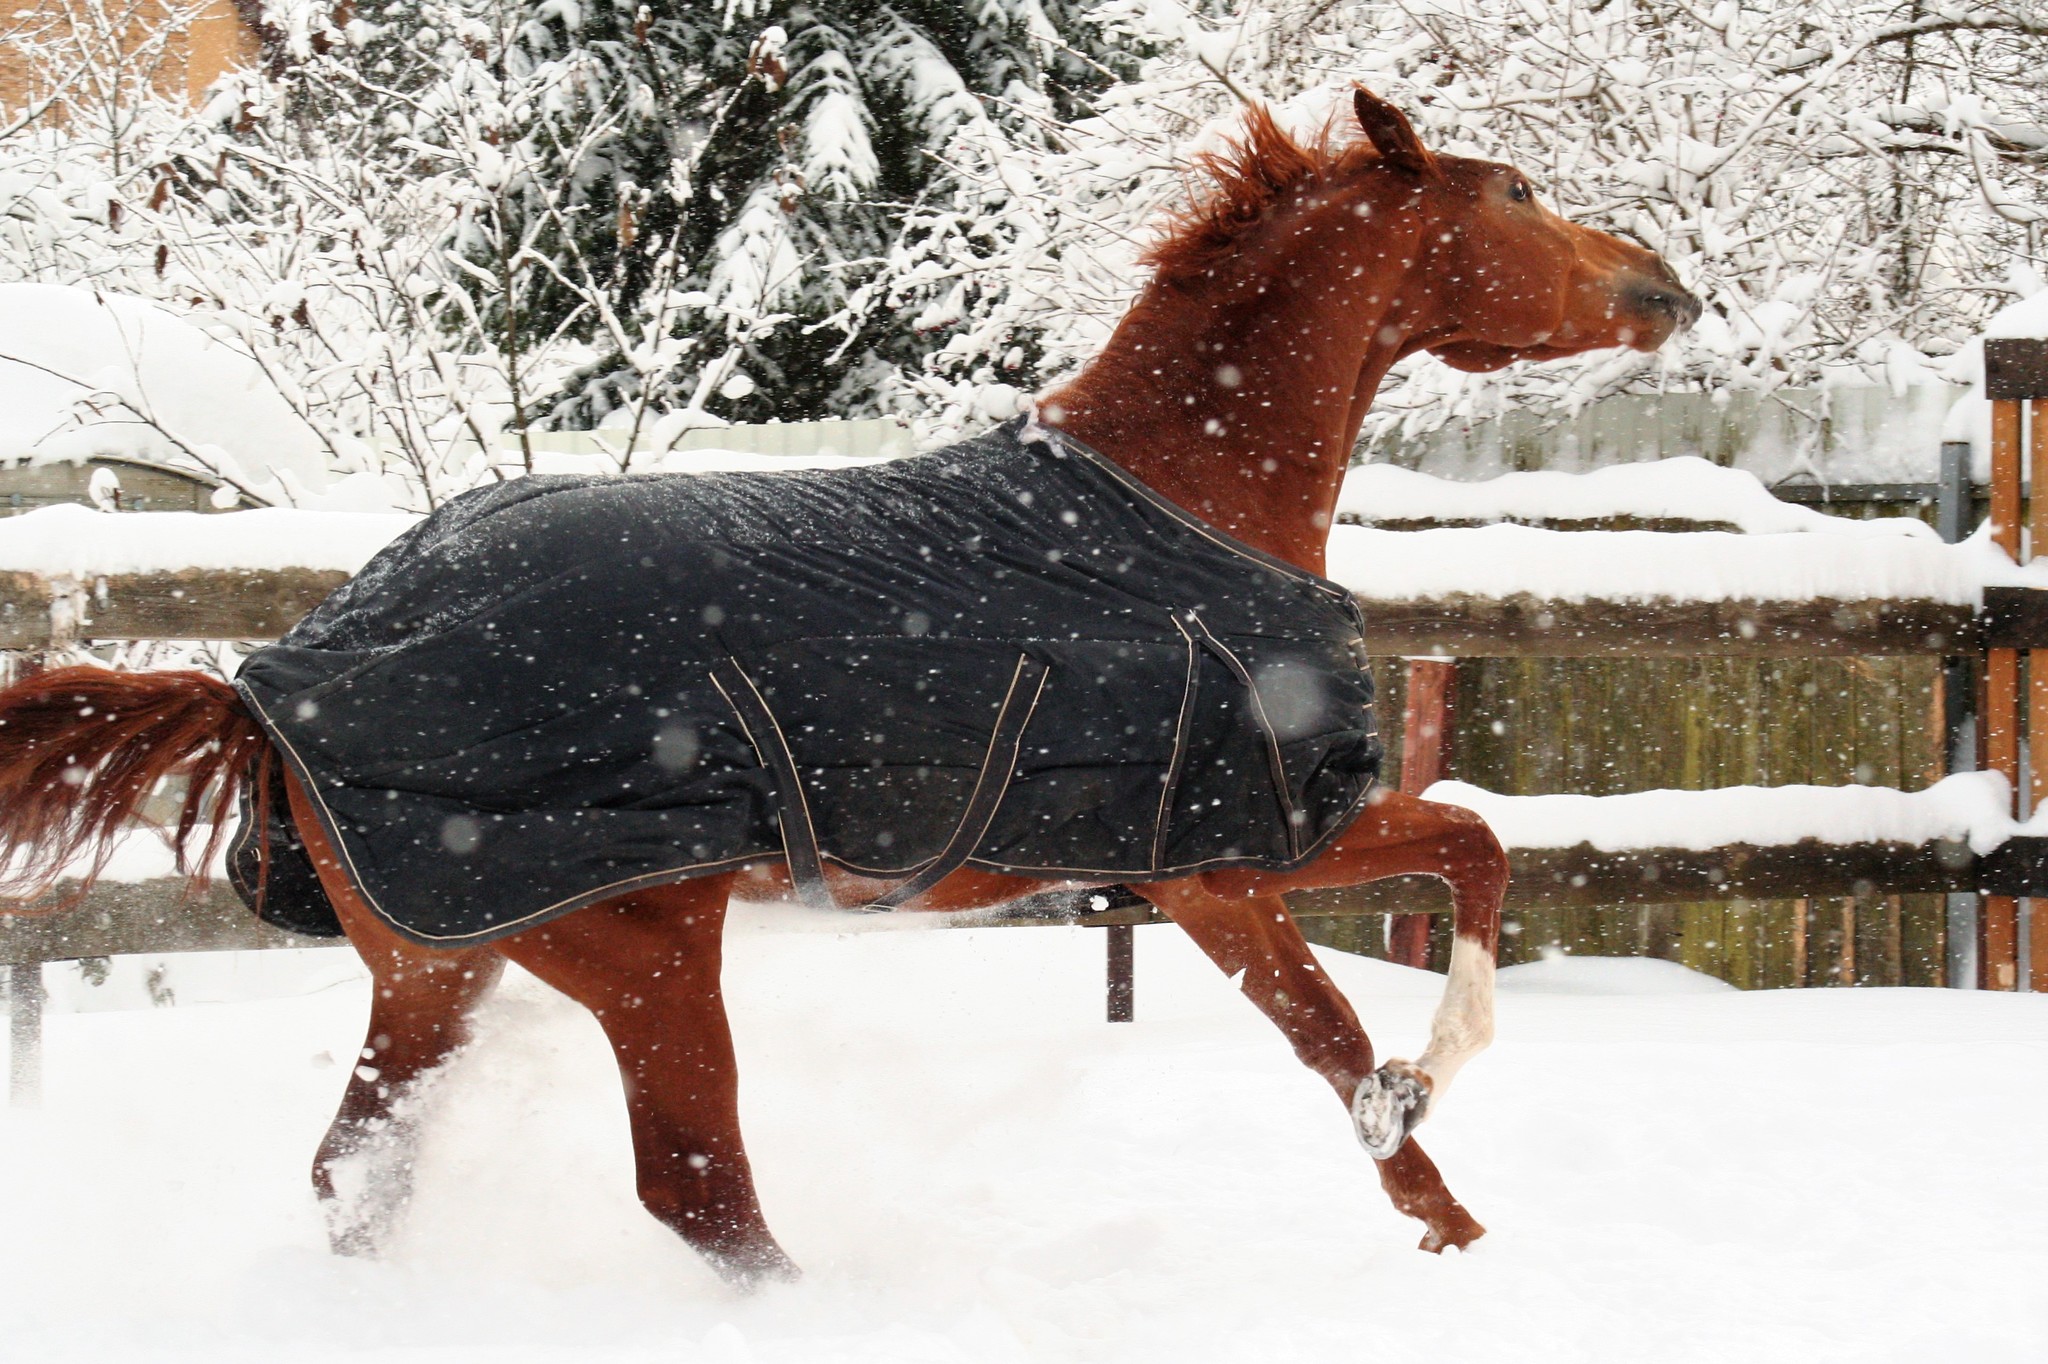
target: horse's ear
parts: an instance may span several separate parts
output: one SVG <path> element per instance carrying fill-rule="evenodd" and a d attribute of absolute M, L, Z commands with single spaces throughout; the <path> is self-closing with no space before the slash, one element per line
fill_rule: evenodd
<path fill-rule="evenodd" d="M 1429 180 L 1442 181 L 1445 177 L 1434 155 L 1422 145 L 1407 117 L 1398 109 L 1362 86 L 1354 87 L 1354 105 L 1360 125 L 1383 159 L 1391 165 Z"/>

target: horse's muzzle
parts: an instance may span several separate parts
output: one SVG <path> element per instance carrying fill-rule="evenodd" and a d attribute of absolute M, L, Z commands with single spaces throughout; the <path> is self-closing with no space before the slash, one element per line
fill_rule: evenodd
<path fill-rule="evenodd" d="M 1698 321 L 1703 309 L 1700 299 L 1683 288 L 1669 270 L 1660 263 L 1657 275 L 1639 278 L 1626 288 L 1625 296 L 1629 304 L 1643 313 L 1669 322 L 1672 333 L 1687 331 Z"/>

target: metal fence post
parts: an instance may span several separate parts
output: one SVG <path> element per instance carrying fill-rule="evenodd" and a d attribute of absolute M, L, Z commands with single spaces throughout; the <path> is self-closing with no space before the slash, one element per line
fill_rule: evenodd
<path fill-rule="evenodd" d="M 1942 660 L 1944 754 L 1950 774 L 1977 769 L 1977 670 L 1971 658 L 1952 657 Z M 1964 442 L 1941 443 L 1936 505 L 1936 528 L 1944 542 L 1959 543 L 1975 529 L 1970 443 Z M 1976 988 L 1978 974 L 1979 896 L 1973 892 L 1956 892 L 1946 896 L 1945 979 L 1954 988 Z"/>
<path fill-rule="evenodd" d="M 41 962 L 9 963 L 6 968 L 9 1010 L 10 1100 L 15 1107 L 35 1107 L 40 1103 L 42 1076 L 42 1023 L 46 997 Z"/>
<path fill-rule="evenodd" d="M 1106 927 L 1107 1006 L 1106 1014 L 1108 1022 L 1129 1022 L 1134 1020 L 1134 927 L 1127 924 L 1116 924 Z"/>

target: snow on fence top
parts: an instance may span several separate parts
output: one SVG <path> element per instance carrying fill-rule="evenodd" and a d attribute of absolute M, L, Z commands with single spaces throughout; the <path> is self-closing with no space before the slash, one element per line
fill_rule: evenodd
<path fill-rule="evenodd" d="M 1981 533 L 1960 545 L 1944 545 L 1924 524 L 1906 517 L 1859 522 L 1776 501 L 1755 477 L 1694 458 L 1678 458 L 1575 474 L 1523 472 L 1482 483 L 1454 483 L 1388 466 L 1366 466 L 1349 474 L 1338 506 L 1394 520 L 1590 519 L 1618 515 L 1724 521 L 1750 534 L 1556 531 L 1509 524 L 1405 532 L 1339 524 L 1330 538 L 1328 574 L 1369 599 L 1389 602 L 1522 596 L 1564 602 L 1918 600 L 1976 606 L 1989 585 L 2048 586 L 2048 562 L 2033 568 L 2014 567 Z M 189 513 L 119 514 L 62 505 L 0 520 L 0 570 L 75 577 L 198 570 L 254 571 L 304 569 L 351 573 L 419 519 L 412 514 L 268 509 L 208 515 Z M 828 455 L 801 461 L 723 449 L 671 453 L 662 467 L 679 473 L 858 464 L 862 459 Z"/>
<path fill-rule="evenodd" d="M 1425 799 L 1468 808 L 1483 816 L 1503 845 L 1511 849 L 1554 849 L 1588 845 L 1602 852 L 1660 849 L 1708 850 L 1729 846 L 1785 846 L 1808 840 L 1834 845 L 1887 842 L 1918 846 L 1944 841 L 1967 843 L 1977 855 L 1988 854 L 2016 832 L 2041 833 L 2038 823 L 2020 826 L 2009 814 L 2009 789 L 2000 773 L 1971 772 L 1952 775 L 1922 791 L 1908 793 L 1878 786 L 1744 786 L 1701 791 L 1657 790 L 1617 796 L 1552 795 L 1505 796 L 1462 782 L 1442 780 L 1423 793 Z M 168 849 L 157 832 L 137 828 L 124 834 L 102 880 L 139 883 L 175 874 Z"/>
<path fill-rule="evenodd" d="M 1461 596 L 1496 599 L 1519 596 L 1563 602 L 1764 601 L 1911 599 L 1981 606 L 1984 587 L 1996 585 L 2048 587 L 2048 566 L 2016 567 L 1980 532 L 1957 546 L 1914 535 L 1741 535 L 1727 532 L 1557 531 L 1514 525 L 1398 531 L 1341 525 L 1333 528 L 1328 547 L 1328 575 L 1369 600 L 1432 601 Z"/>
<path fill-rule="evenodd" d="M 212 514 L 189 512 L 107 513 L 77 505 L 52 506 L 0 520 L 0 571 L 28 572 L 53 577 L 169 572 L 187 569 L 257 571 L 298 568 L 354 573 L 382 547 L 421 519 L 405 513 L 361 513 L 268 509 Z"/>
<path fill-rule="evenodd" d="M 1337 502 L 1338 517 L 1371 523 L 1424 521 L 1486 523 L 1512 521 L 1591 521 L 1621 517 L 1723 523 L 1748 534 L 1805 533 L 1862 537 L 1938 539 L 1931 527 L 1907 517 L 1860 520 L 1831 516 L 1777 499 L 1754 473 L 1720 466 L 1694 455 L 1610 466 L 1583 473 L 1545 471 L 1512 473 L 1482 481 L 1453 481 L 1387 464 L 1362 465 L 1348 472 Z"/>
<path fill-rule="evenodd" d="M 1949 410 L 1943 430 L 1944 440 L 1969 442 L 1971 448 L 1972 477 L 1980 483 L 1990 480 L 1990 444 L 1991 402 L 1985 397 L 1983 343 L 1986 338 L 2048 340 L 2048 292 L 2041 292 L 2007 306 L 1991 317 L 1982 334 L 1968 341 L 1957 358 L 1957 366 L 1967 377 L 1970 391 Z"/>
<path fill-rule="evenodd" d="M 1585 844 L 1604 852 L 1659 848 L 1705 850 L 1734 845 L 1784 846 L 1810 839 L 1829 844 L 1967 842 L 1976 854 L 1988 853 L 2022 828 L 2010 817 L 2010 788 L 1998 772 L 1971 772 L 1952 775 L 1924 790 L 1910 793 L 1876 786 L 1745 786 L 1699 791 L 1660 790 L 1606 797 L 1575 795 L 1508 796 L 1456 781 L 1437 782 L 1423 794 L 1426 799 L 1464 807 L 1481 815 L 1506 848 L 1566 848 Z"/>

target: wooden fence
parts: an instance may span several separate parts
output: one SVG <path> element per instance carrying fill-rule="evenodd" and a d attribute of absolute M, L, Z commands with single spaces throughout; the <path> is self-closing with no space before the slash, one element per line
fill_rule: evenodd
<path fill-rule="evenodd" d="M 1946 770 L 1943 747 L 1957 709 L 1956 673 L 1941 661 L 2048 647 L 2048 592 L 1993 588 L 1981 610 L 1928 600 L 1573 603 L 1514 597 L 1365 602 L 1376 651 L 1465 659 L 1433 723 L 1453 737 L 1429 759 L 1450 774 L 1508 794 L 1617 793 L 1654 788 L 1861 781 L 1916 790 Z M 2017 840 L 1988 860 L 1951 845 L 1751 848 L 1599 854 L 1590 849 L 1515 849 L 1504 962 L 1523 960 L 1546 947 L 1670 956 L 1748 986 L 1842 983 L 1955 984 L 1948 895 L 1988 890 L 2019 895 L 2048 882 L 2047 840 Z M 0 650 L 44 650 L 90 641 L 274 638 L 343 580 L 339 572 L 275 570 L 111 574 L 76 580 L 0 572 Z M 103 887 L 83 909 L 62 919 L 0 919 L 0 964 L 9 964 L 18 1093 L 39 1014 L 40 962 L 132 952 L 300 943 L 251 921 L 221 892 L 193 907 L 168 883 Z M 1436 884 L 1409 878 L 1359 890 L 1299 897 L 1296 907 L 1318 940 L 1359 952 L 1384 953 L 1384 915 L 1444 909 Z M 1109 927 L 1110 1014 L 1130 1014 L 1130 925 L 1157 917 L 1140 905 L 1089 913 L 1070 897 L 1025 904 L 983 923 L 1089 922 Z M 1427 752 L 1408 740 L 1410 669 L 1391 656 L 1376 662 L 1391 782 L 1403 781 L 1401 752 Z M 1992 716 L 1989 755 L 2017 778 L 2015 727 Z M 2011 989 L 2017 953 L 2015 918 L 1994 943 Z M 2017 479 L 2008 500 L 1994 488 L 1994 517 L 2017 518 Z M 2035 425 L 2037 456 L 2048 461 L 2048 425 Z M 2034 953 L 2035 972 L 2048 976 L 2048 952 Z"/>
<path fill-rule="evenodd" d="M 1946 774 L 1940 660 L 1930 657 L 1866 656 L 1803 658 L 1476 658 L 1460 663 L 1443 775 L 1508 795 L 1616 795 L 1658 789 L 1704 790 L 1736 785 L 1871 784 L 1919 791 Z M 1834 866 L 1817 876 L 1811 854 L 1761 850 L 1737 868 L 1723 855 L 1665 867 L 1647 887 L 1636 864 L 1626 857 L 1595 867 L 1583 853 L 1546 859 L 1529 849 L 1518 857 L 1516 902 L 1508 916 L 1499 959 L 1508 966 L 1554 951 L 1593 955 L 1642 955 L 1674 960 L 1746 988 L 1848 984 L 1936 986 L 1950 984 L 1949 893 L 1968 858 L 1932 848 L 1872 861 L 1837 850 Z M 1388 750 L 1387 780 L 1400 785 L 1408 670 L 1389 659 L 1374 668 Z M 1386 956 L 1384 926 L 1355 915 L 1310 924 L 1317 941 L 1370 955 Z M 1586 876 L 1580 903 L 1567 903 L 1554 885 L 1557 877 Z M 1440 925 L 1432 962 L 1446 961 L 1449 925 Z M 1700 895 L 1692 900 L 1683 889 L 1688 874 Z"/>

